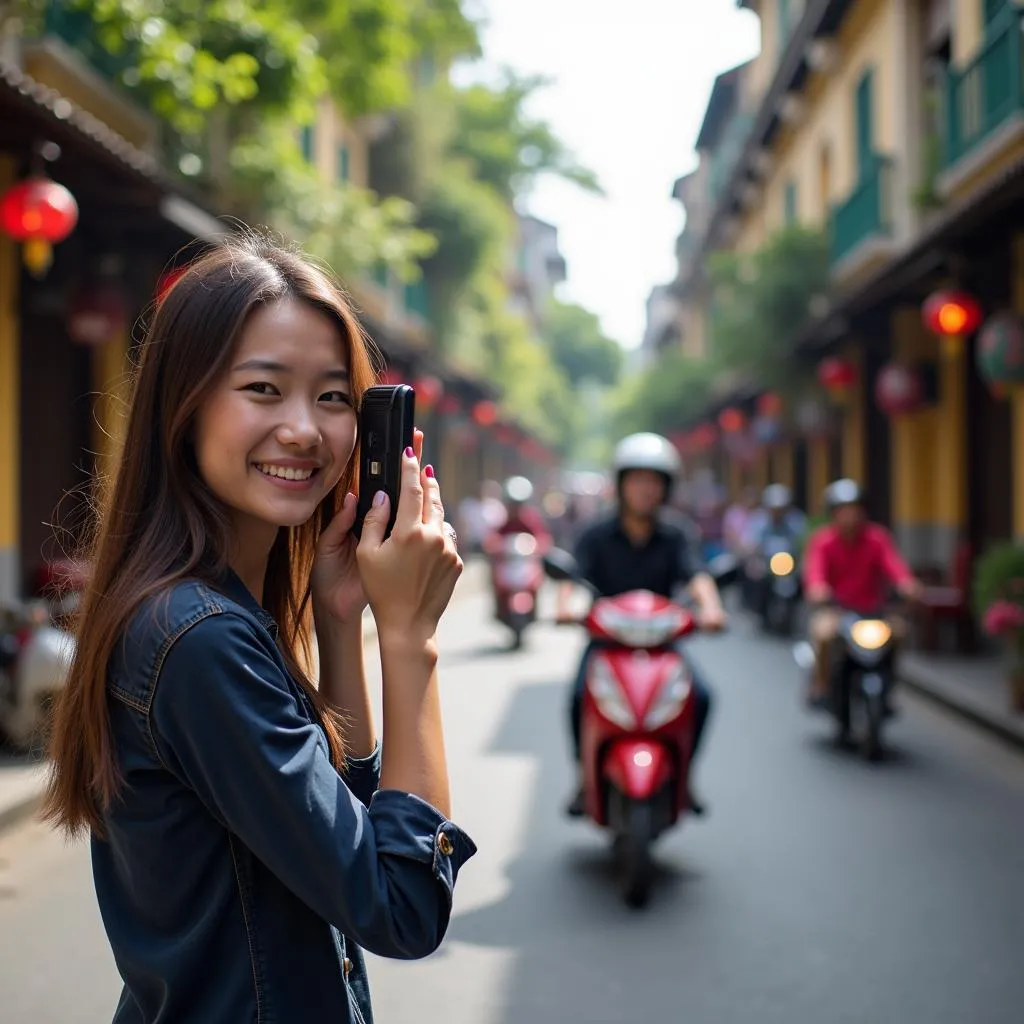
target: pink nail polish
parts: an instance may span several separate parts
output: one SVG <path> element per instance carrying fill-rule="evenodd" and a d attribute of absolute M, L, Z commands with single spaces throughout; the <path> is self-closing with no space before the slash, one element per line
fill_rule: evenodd
<path fill-rule="evenodd" d="M 377 491 L 373 499 L 373 504 L 375 507 L 379 507 L 383 505 L 387 499 L 386 491 Z"/>
<path fill-rule="evenodd" d="M 405 450 L 405 456 L 411 459 L 415 455 L 413 447 L 407 447 Z"/>
<path fill-rule="evenodd" d="M 425 468 L 424 472 L 427 477 L 431 479 L 435 478 L 435 474 L 434 467 L 428 464 Z"/>

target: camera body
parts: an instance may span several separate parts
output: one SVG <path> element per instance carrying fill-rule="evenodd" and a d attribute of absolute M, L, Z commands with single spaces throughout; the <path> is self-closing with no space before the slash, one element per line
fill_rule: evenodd
<path fill-rule="evenodd" d="M 415 391 L 410 385 L 374 385 L 363 394 L 359 417 L 360 456 L 358 505 L 354 532 L 357 537 L 361 536 L 363 522 L 372 505 L 374 495 L 379 491 L 385 491 L 390 499 L 390 512 L 385 537 L 390 535 L 396 518 L 401 482 L 403 452 L 413 446 L 415 403 Z"/>

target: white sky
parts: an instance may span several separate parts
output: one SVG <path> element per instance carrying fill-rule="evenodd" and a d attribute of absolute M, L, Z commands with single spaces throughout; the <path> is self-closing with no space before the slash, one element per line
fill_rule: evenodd
<path fill-rule="evenodd" d="M 546 119 L 578 160 L 597 174 L 608 196 L 601 200 L 554 179 L 542 181 L 526 204 L 530 212 L 559 226 L 560 246 L 568 264 L 568 280 L 559 293 L 599 314 L 605 331 L 629 349 L 639 344 L 643 333 L 646 299 L 651 287 L 674 276 L 674 242 L 683 224 L 682 207 L 670 198 L 672 181 L 695 166 L 693 147 L 715 74 L 755 55 L 758 47 L 758 23 L 750 12 L 737 9 L 734 0 L 474 0 L 484 17 L 484 61 L 467 70 L 470 76 L 487 78 L 505 64 L 524 74 L 543 74 L 555 81 L 536 96 L 529 112 Z"/>

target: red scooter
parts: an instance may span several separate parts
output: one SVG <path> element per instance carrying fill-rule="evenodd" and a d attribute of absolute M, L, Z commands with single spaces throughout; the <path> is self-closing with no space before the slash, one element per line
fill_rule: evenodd
<path fill-rule="evenodd" d="M 581 757 L 586 815 L 597 825 L 610 829 L 624 898 L 628 905 L 639 908 L 647 902 L 653 878 L 651 848 L 654 841 L 689 810 L 689 771 L 694 739 L 695 711 L 690 670 L 674 642 L 699 628 L 692 613 L 655 593 L 639 590 L 608 598 L 597 598 L 581 623 L 602 646 L 590 658 L 581 715 Z M 572 556 L 555 550 L 543 559 L 546 573 L 553 579 L 587 584 L 579 576 Z M 722 567 L 715 574 L 721 581 L 726 573 Z"/>
<path fill-rule="evenodd" d="M 496 618 L 513 632 L 513 649 L 522 647 L 524 630 L 536 619 L 537 597 L 544 579 L 544 572 L 537 539 L 527 532 L 501 536 L 495 535 L 487 541 L 487 548 L 492 558 L 492 583 L 494 591 Z"/>

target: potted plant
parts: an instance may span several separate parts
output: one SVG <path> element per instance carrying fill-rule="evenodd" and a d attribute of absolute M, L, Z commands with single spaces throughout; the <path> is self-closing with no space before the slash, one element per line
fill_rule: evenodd
<path fill-rule="evenodd" d="M 1001 641 L 1006 652 L 1011 710 L 1024 713 L 1024 545 L 1006 542 L 991 547 L 978 561 L 975 567 L 973 590 L 974 608 L 985 632 Z"/>

